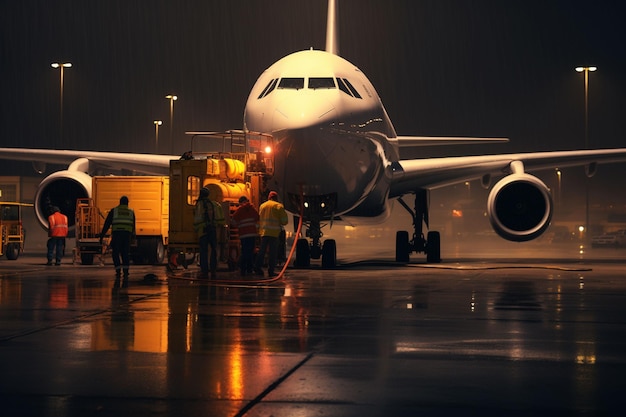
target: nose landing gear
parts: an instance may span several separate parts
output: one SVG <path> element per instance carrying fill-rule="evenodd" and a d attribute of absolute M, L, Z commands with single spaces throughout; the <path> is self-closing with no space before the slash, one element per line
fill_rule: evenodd
<path fill-rule="evenodd" d="M 320 195 L 288 194 L 293 206 L 300 207 L 307 227 L 306 237 L 310 239 L 311 243 L 305 238 L 300 238 L 296 243 L 296 258 L 293 265 L 298 268 L 309 268 L 311 259 L 321 259 L 322 268 L 334 268 L 337 262 L 336 247 L 336 243 L 334 239 L 327 239 L 322 243 L 321 239 L 323 235 L 322 230 L 322 219 L 333 219 L 337 204 L 337 193 Z"/>
<path fill-rule="evenodd" d="M 311 243 L 305 238 L 298 239 L 296 249 L 296 258 L 293 265 L 298 268 L 309 268 L 311 259 L 321 259 L 322 268 L 334 268 L 337 262 L 336 243 L 335 239 L 326 239 L 321 245 L 321 238 L 323 235 L 320 222 L 312 220 L 308 224 L 306 236 L 311 238 Z"/>

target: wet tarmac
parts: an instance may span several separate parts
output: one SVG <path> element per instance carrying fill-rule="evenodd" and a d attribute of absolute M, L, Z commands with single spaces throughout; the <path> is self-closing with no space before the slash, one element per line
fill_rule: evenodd
<path fill-rule="evenodd" d="M 419 259 L 408 265 L 395 265 L 387 253 L 346 260 L 336 269 L 288 270 L 282 280 L 258 283 L 240 281 L 236 273 L 220 272 L 218 284 L 195 280 L 190 272 L 169 278 L 164 267 L 133 266 L 128 288 L 115 289 L 112 266 L 44 265 L 44 255 L 24 256 L 17 261 L 0 260 L 0 398 L 3 416 L 413 416 L 479 415 L 484 416 L 571 415 L 617 415 L 626 409 L 626 272 L 623 249 L 581 254 L 569 246 L 551 257 L 537 245 L 537 252 L 494 255 L 487 261 L 470 252 L 436 265 L 424 265 Z M 143 279 L 149 273 L 155 274 L 156 281 Z"/>

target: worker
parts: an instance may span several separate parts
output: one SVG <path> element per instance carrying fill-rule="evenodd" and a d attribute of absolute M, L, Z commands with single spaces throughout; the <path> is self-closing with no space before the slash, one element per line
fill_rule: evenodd
<path fill-rule="evenodd" d="M 119 287 L 120 277 L 123 270 L 123 287 L 128 286 L 131 241 L 135 238 L 135 218 L 134 211 L 128 207 L 129 201 L 128 196 L 122 196 L 119 201 L 119 205 L 115 207 L 108 213 L 100 235 L 100 244 L 102 244 L 103 237 L 105 236 L 109 228 L 111 228 L 111 239 L 110 244 L 112 251 L 112 256 L 116 274 L 115 286 Z"/>
<path fill-rule="evenodd" d="M 276 276 L 275 269 L 277 261 L 278 242 L 280 233 L 284 225 L 288 224 L 288 218 L 283 204 L 278 202 L 278 193 L 275 191 L 271 191 L 268 195 L 268 200 L 260 206 L 259 212 L 260 218 L 260 228 L 261 242 L 260 249 L 255 264 L 255 273 L 258 275 L 263 275 L 262 266 L 264 262 L 265 253 L 269 248 L 268 263 L 268 276 L 272 277 Z"/>
<path fill-rule="evenodd" d="M 194 228 L 198 236 L 199 242 L 199 248 L 200 274 L 200 278 L 209 278 L 209 266 L 211 279 L 216 279 L 217 261 L 217 230 L 225 224 L 225 221 L 222 208 L 220 204 L 210 199 L 210 193 L 208 187 L 203 187 L 200 191 L 199 197 L 196 202 L 194 214 Z M 209 261 L 209 245 L 211 250 L 210 255 L 210 264 Z"/>
<path fill-rule="evenodd" d="M 240 270 L 242 277 L 253 272 L 254 251 L 256 239 L 258 235 L 259 212 L 256 209 L 250 202 L 246 196 L 239 197 L 239 206 L 232 216 L 233 223 L 237 226 L 241 248 L 240 263 Z"/>
<path fill-rule="evenodd" d="M 55 259 L 55 265 L 59 266 L 64 252 L 65 244 L 65 239 L 68 234 L 68 217 L 61 213 L 59 208 L 55 206 L 51 207 L 51 214 L 48 218 L 49 227 L 48 228 L 48 234 L 49 238 L 47 242 L 47 265 L 52 265 L 53 256 Z"/>

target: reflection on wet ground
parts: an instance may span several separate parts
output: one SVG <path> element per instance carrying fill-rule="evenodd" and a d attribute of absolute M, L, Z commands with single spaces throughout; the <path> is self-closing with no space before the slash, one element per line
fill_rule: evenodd
<path fill-rule="evenodd" d="M 466 412 L 494 415 L 612 414 L 624 408 L 626 400 L 615 394 L 626 389 L 623 375 L 626 370 L 626 285 L 623 264 L 616 261 L 547 261 L 541 258 L 523 262 L 458 260 L 430 266 L 418 263 L 402 266 L 387 261 L 347 263 L 334 270 L 289 270 L 283 280 L 261 284 L 223 281 L 216 285 L 192 279 L 168 279 L 165 268 L 133 267 L 129 289 L 114 288 L 110 268 L 65 265 L 51 269 L 25 259 L 14 265 L 0 267 L 0 397 L 9 415 L 145 415 L 288 416 L 331 415 L 335 416 L 444 415 Z M 147 273 L 155 273 L 157 281 L 142 279 Z M 230 278 L 226 271 L 219 278 Z"/>

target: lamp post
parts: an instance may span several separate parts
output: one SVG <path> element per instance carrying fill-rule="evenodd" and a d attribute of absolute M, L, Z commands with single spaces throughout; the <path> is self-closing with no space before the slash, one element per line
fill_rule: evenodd
<path fill-rule="evenodd" d="M 153 122 L 155 126 L 155 153 L 158 153 L 158 142 L 159 130 L 159 126 L 162 125 L 162 121 L 160 120 L 154 120 Z"/>
<path fill-rule="evenodd" d="M 173 141 L 173 120 L 174 106 L 174 102 L 179 98 L 175 95 L 170 94 L 164 97 L 169 100 L 170 100 L 170 135 L 171 153 L 173 154 L 174 150 Z"/>
<path fill-rule="evenodd" d="M 59 138 L 59 142 L 56 147 L 58 148 L 63 146 L 63 106 L 64 84 L 64 69 L 72 67 L 72 64 L 68 62 L 64 63 L 55 63 L 57 62 L 51 64 L 51 67 L 55 69 L 60 69 L 60 117 Z"/>
<path fill-rule="evenodd" d="M 584 148 L 589 149 L 588 104 L 589 76 L 589 72 L 595 72 L 598 68 L 594 66 L 580 66 L 575 68 L 575 71 L 584 73 L 584 97 L 585 139 Z M 585 227 L 584 229 L 587 239 L 589 238 L 589 179 L 588 175 L 586 179 L 585 208 Z"/>
<path fill-rule="evenodd" d="M 589 79 L 589 72 L 595 72 L 598 68 L 594 66 L 588 66 L 582 67 L 575 67 L 575 71 L 584 73 L 584 100 L 585 122 L 585 149 L 588 149 L 589 146 L 588 141 L 589 132 L 588 129 L 588 101 Z"/>
<path fill-rule="evenodd" d="M 557 178 L 557 205 L 560 209 L 561 205 L 561 195 L 562 171 L 558 168 L 556 168 L 555 171 Z"/>

